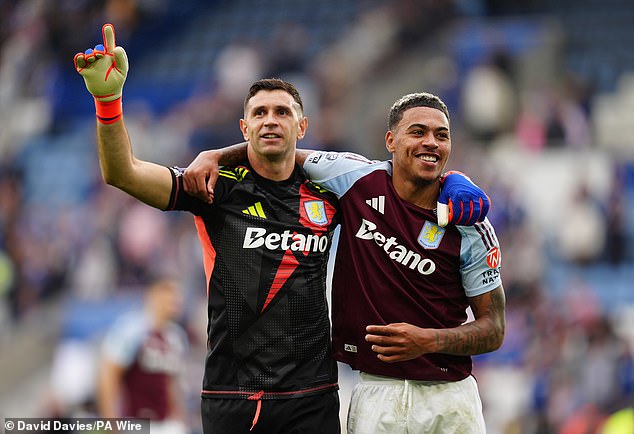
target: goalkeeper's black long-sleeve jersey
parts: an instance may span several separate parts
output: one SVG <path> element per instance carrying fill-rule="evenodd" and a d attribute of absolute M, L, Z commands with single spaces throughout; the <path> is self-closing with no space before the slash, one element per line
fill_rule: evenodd
<path fill-rule="evenodd" d="M 333 231 L 338 223 L 337 200 L 335 196 L 307 179 L 302 169 L 296 166 L 291 177 L 284 182 L 274 182 L 261 177 L 248 166 L 222 167 L 214 191 L 214 203 L 210 205 L 184 193 L 180 169 L 172 168 L 173 184 L 169 210 L 184 210 L 192 212 L 202 246 L 208 296 L 208 350 L 206 358 L 202 394 L 204 398 L 226 398 L 247 399 L 254 396 L 263 399 L 280 399 L 297 397 L 337 390 L 337 366 L 331 355 L 330 325 L 326 295 L 326 269 Z"/>

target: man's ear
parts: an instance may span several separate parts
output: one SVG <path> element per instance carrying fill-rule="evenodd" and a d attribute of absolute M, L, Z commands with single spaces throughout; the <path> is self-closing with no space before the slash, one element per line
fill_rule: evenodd
<path fill-rule="evenodd" d="M 308 126 L 308 118 L 303 116 L 299 122 L 299 126 L 297 138 L 300 140 L 304 138 L 306 134 Z"/>
<path fill-rule="evenodd" d="M 386 148 L 390 153 L 394 153 L 394 136 L 390 129 L 388 130 L 385 136 L 385 144 Z"/>
<path fill-rule="evenodd" d="M 244 140 L 247 141 L 248 141 L 248 133 L 247 124 L 245 120 L 244 119 L 240 119 L 239 123 L 240 129 L 243 135 Z"/>

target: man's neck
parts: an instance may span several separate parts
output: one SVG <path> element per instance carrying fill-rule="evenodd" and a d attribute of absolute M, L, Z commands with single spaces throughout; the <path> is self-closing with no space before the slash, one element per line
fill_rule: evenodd
<path fill-rule="evenodd" d="M 294 155 L 292 153 L 291 158 L 270 159 L 257 155 L 249 150 L 248 155 L 249 164 L 258 175 L 264 178 L 274 181 L 283 181 L 288 179 L 292 174 L 294 169 L 295 163 Z"/>
<path fill-rule="evenodd" d="M 394 174 L 392 180 L 395 190 L 400 198 L 415 205 L 425 209 L 435 209 L 437 205 L 437 202 L 440 190 L 440 185 L 439 180 L 433 182 L 429 184 L 425 184 L 415 183 L 410 180 L 403 179 Z"/>

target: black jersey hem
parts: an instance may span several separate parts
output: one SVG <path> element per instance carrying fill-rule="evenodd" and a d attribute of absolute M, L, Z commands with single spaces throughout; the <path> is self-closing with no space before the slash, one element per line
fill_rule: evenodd
<path fill-rule="evenodd" d="M 334 391 L 339 389 L 338 383 L 332 383 L 311 388 L 293 391 L 276 392 L 256 391 L 241 391 L 219 390 L 207 390 L 203 389 L 201 392 L 201 397 L 207 399 L 239 399 L 252 400 L 254 395 L 262 395 L 258 398 L 264 400 L 285 399 L 300 398 L 324 393 Z"/>

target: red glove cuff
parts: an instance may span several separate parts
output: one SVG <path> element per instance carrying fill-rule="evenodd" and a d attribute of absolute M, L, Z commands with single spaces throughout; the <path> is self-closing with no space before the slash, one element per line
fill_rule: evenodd
<path fill-rule="evenodd" d="M 96 115 L 97 119 L 100 123 L 107 124 L 111 124 L 121 119 L 122 115 L 122 98 L 107 102 L 100 101 L 95 98 Z"/>

